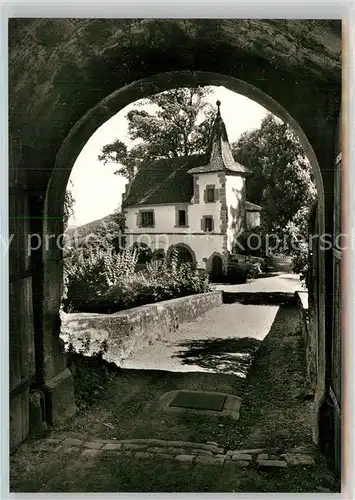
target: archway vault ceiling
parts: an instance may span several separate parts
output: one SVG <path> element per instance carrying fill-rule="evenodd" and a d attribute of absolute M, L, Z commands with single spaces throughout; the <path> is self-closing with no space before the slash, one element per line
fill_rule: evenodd
<path fill-rule="evenodd" d="M 341 72 L 341 25 L 338 21 L 228 20 L 158 20 L 48 19 L 34 20 L 12 19 L 9 26 L 9 105 L 11 134 L 21 143 L 23 162 L 31 165 L 33 184 L 46 186 L 54 163 L 54 159 L 63 141 L 75 123 L 91 108 L 104 98 L 122 86 L 157 73 L 187 70 L 219 73 L 243 80 L 259 88 L 278 102 L 294 116 L 301 124 L 308 136 L 319 132 L 318 127 L 332 127 L 339 108 Z"/>

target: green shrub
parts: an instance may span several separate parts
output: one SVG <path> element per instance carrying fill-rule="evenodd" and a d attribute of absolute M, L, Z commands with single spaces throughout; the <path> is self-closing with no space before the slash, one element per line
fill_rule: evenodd
<path fill-rule="evenodd" d="M 299 274 L 300 279 L 305 285 L 309 269 L 309 260 L 310 254 L 309 250 L 308 233 L 311 229 L 311 226 L 307 227 L 306 223 L 310 221 L 311 216 L 309 207 L 304 207 L 295 214 L 294 221 L 289 222 L 286 227 L 285 230 L 287 244 L 286 253 L 291 259 L 292 270 L 297 274 Z"/>
<path fill-rule="evenodd" d="M 103 360 L 101 354 L 97 354 L 89 357 L 76 352 L 71 348 L 67 353 L 67 362 L 72 374 L 74 384 L 75 400 L 79 413 L 83 412 L 92 406 L 96 404 L 98 400 L 104 396 L 107 389 L 107 385 L 115 376 L 113 368 Z"/>

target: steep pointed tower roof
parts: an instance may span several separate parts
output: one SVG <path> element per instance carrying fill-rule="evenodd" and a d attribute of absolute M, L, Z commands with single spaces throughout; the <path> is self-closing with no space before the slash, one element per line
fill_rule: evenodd
<path fill-rule="evenodd" d="M 247 175 L 251 173 L 249 170 L 234 160 L 225 125 L 220 112 L 221 101 L 217 101 L 217 112 L 212 129 L 209 147 L 207 153 L 208 163 L 205 165 L 191 169 L 189 173 L 194 174 L 212 172 L 221 172 L 223 171 L 231 173 L 235 173 L 241 175 Z"/>

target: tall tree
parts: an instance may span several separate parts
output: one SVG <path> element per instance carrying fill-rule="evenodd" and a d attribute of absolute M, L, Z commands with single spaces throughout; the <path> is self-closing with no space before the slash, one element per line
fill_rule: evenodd
<path fill-rule="evenodd" d="M 308 221 L 311 210 L 316 198 L 316 189 L 313 179 L 313 173 L 302 146 L 287 124 L 283 123 L 272 115 L 268 114 L 261 123 L 261 127 L 257 130 L 245 132 L 232 147 L 235 158 L 253 172 L 247 180 L 247 195 L 249 200 L 262 206 L 261 219 L 261 232 L 277 235 L 282 243 L 282 247 L 277 250 L 291 257 L 294 272 L 299 273 L 302 280 L 306 278 L 308 265 Z"/>
<path fill-rule="evenodd" d="M 247 194 L 249 200 L 262 206 L 262 222 L 268 232 L 283 232 L 291 221 L 305 228 L 304 219 L 307 215 L 305 208 L 310 207 L 315 199 L 316 193 L 311 166 L 305 155 L 303 147 L 288 125 L 275 118 L 272 114 L 268 114 L 261 123 L 261 127 L 257 130 L 245 132 L 232 147 L 235 158 L 253 172 L 247 183 Z"/>
<path fill-rule="evenodd" d="M 137 108 L 127 112 L 129 138 L 133 141 L 137 141 L 130 150 L 119 138 L 103 147 L 98 157 L 103 163 L 112 162 L 117 162 L 119 166 L 117 173 L 129 178 L 144 161 L 165 158 L 171 158 L 205 152 L 208 140 L 208 133 L 215 113 L 211 105 L 206 102 L 206 97 L 213 91 L 208 87 L 200 87 L 196 88 L 180 88 L 167 91 L 154 95 L 137 103 Z M 152 112 L 146 110 L 148 104 L 152 108 Z"/>

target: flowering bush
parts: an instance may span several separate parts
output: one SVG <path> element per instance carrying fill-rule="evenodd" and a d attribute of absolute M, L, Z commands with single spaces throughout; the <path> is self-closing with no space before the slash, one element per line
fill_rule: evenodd
<path fill-rule="evenodd" d="M 138 258 L 137 251 L 125 252 L 116 254 L 112 251 L 102 251 L 91 248 L 78 248 L 64 261 L 64 288 L 62 301 L 64 310 L 68 312 L 78 310 L 88 304 L 92 301 L 104 296 L 110 288 L 123 281 L 129 281 L 133 279 Z"/>
<path fill-rule="evenodd" d="M 126 250 L 120 254 L 96 252 L 92 251 L 88 256 L 79 250 L 66 260 L 64 271 L 64 282 L 63 307 L 66 312 L 112 312 L 153 302 L 210 291 L 211 287 L 207 275 L 202 275 L 189 264 L 179 264 L 176 252 L 173 252 L 170 261 L 164 259 L 148 262 L 144 270 L 137 272 L 135 271 L 138 259 L 138 254 L 136 250 Z"/>
<path fill-rule="evenodd" d="M 309 269 L 309 261 L 310 253 L 309 242 L 308 240 L 311 229 L 310 224 L 312 211 L 315 209 L 315 204 L 311 207 L 303 207 L 297 211 L 292 221 L 287 224 L 285 231 L 288 244 L 286 250 L 286 255 L 290 256 L 293 270 L 295 273 L 299 274 L 300 279 L 305 285 Z"/>

